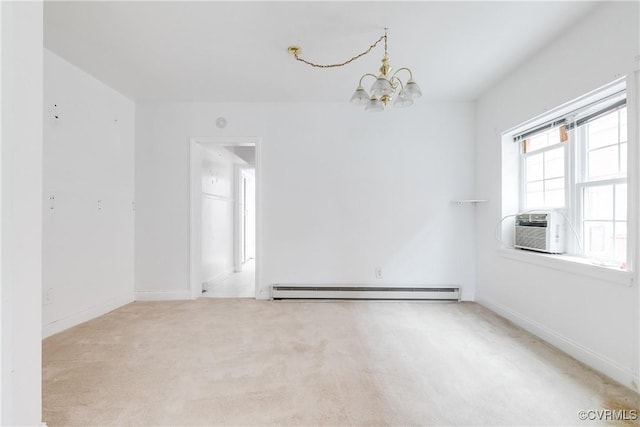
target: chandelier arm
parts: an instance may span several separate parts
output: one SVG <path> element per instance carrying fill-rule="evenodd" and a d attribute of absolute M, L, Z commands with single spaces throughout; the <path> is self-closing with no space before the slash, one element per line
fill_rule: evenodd
<path fill-rule="evenodd" d="M 410 81 L 411 80 L 413 80 L 413 76 L 411 71 L 409 68 L 405 67 L 399 69 L 394 72 L 391 78 L 395 78 L 399 80 L 399 79 L 397 76 L 397 74 L 401 71 L 406 70 L 409 74 Z"/>
<path fill-rule="evenodd" d="M 322 68 L 329 68 L 340 67 L 348 64 L 369 53 L 374 48 L 382 41 L 385 40 L 385 46 L 387 37 L 386 34 L 382 36 L 365 51 L 355 56 L 348 60 L 341 63 L 333 64 L 317 64 L 299 57 L 300 48 L 292 50 L 290 47 L 290 52 L 294 55 L 295 59 L 313 67 Z"/>
<path fill-rule="evenodd" d="M 359 87 L 363 86 L 362 85 L 362 82 L 365 77 L 370 76 L 374 78 L 375 79 L 377 79 L 377 76 L 373 74 L 369 73 L 365 73 L 367 74 L 362 75 L 359 81 Z"/>

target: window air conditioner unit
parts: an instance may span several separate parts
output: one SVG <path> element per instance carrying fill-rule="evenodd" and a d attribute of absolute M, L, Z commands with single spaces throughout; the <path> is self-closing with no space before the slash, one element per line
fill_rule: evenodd
<path fill-rule="evenodd" d="M 517 248 L 557 254 L 565 252 L 565 216 L 556 211 L 546 211 L 548 212 L 526 213 L 516 214 L 514 239 L 515 239 L 514 247 Z"/>

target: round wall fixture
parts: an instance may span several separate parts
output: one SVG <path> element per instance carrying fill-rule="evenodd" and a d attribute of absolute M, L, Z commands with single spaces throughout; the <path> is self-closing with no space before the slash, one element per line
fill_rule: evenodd
<path fill-rule="evenodd" d="M 216 119 L 216 125 L 218 128 L 222 128 L 226 127 L 227 123 L 227 122 L 226 118 L 222 117 L 220 117 Z"/>

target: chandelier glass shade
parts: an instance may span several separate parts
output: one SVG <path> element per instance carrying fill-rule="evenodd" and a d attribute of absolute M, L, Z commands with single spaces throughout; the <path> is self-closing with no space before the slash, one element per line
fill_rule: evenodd
<path fill-rule="evenodd" d="M 351 104 L 365 106 L 365 111 L 372 112 L 384 111 L 386 105 L 392 101 L 395 107 L 407 107 L 412 105 L 416 99 L 422 96 L 422 91 L 413 78 L 413 74 L 409 68 L 403 67 L 393 72 L 388 55 L 387 31 L 385 27 L 385 33 L 364 52 L 342 63 L 323 65 L 313 63 L 299 57 L 302 48 L 295 46 L 289 46 L 288 51 L 294 55 L 297 60 L 317 68 L 328 68 L 344 66 L 367 54 L 382 41 L 384 41 L 384 55 L 382 59 L 382 64 L 377 75 L 369 73 L 362 75 L 355 91 L 351 98 Z M 374 80 L 368 93 L 363 86 L 363 81 L 370 77 Z M 404 82 L 399 76 L 409 77 Z"/>

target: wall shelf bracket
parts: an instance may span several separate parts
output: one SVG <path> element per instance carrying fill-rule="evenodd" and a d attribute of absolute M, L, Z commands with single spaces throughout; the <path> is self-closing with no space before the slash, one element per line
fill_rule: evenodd
<path fill-rule="evenodd" d="M 476 205 L 477 203 L 488 202 L 488 200 L 484 199 L 465 199 L 461 200 L 453 200 L 450 202 L 454 203 L 458 205 L 467 204 L 471 204 Z"/>

